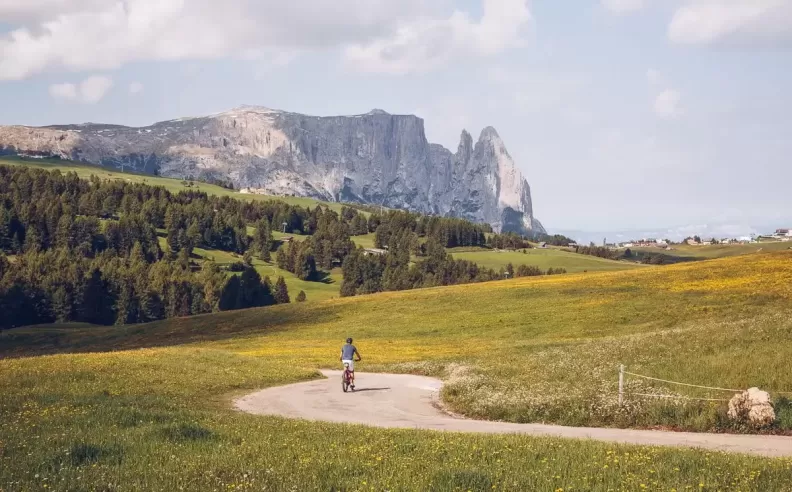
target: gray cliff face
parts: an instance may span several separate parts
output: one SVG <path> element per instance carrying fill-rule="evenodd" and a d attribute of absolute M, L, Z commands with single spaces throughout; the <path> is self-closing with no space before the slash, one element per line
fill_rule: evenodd
<path fill-rule="evenodd" d="M 20 126 L 0 127 L 0 152 L 53 156 L 100 165 L 171 177 L 201 179 L 213 178 L 230 179 L 243 191 L 276 195 L 298 195 L 333 201 L 359 202 L 490 223 L 497 231 L 544 232 L 541 224 L 534 218 L 529 187 L 494 129 L 486 128 L 475 145 L 470 134 L 464 130 L 456 153 L 427 141 L 422 119 L 409 115 L 391 115 L 380 110 L 357 116 L 317 117 L 253 107 L 243 107 L 213 116 L 168 121 L 141 128 L 90 124 L 33 128 Z"/>

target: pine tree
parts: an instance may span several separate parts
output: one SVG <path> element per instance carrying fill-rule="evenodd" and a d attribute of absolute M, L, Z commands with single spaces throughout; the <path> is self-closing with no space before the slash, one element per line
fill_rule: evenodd
<path fill-rule="evenodd" d="M 305 292 L 301 290 L 298 295 L 296 299 L 297 303 L 301 303 L 306 301 L 306 296 Z"/>
<path fill-rule="evenodd" d="M 269 223 L 265 217 L 256 223 L 256 226 L 254 240 L 254 249 L 259 257 L 264 261 L 270 261 L 270 250 L 272 246 L 272 236 Z"/>
<path fill-rule="evenodd" d="M 279 304 L 283 304 L 290 303 L 290 297 L 289 299 L 288 289 L 283 276 L 279 276 L 277 281 L 275 285 L 275 293 L 274 291 L 275 301 Z"/>
<path fill-rule="evenodd" d="M 140 302 L 135 295 L 133 286 L 131 280 L 127 279 L 122 279 L 118 298 L 116 302 L 116 316 L 115 325 L 124 325 L 138 322 L 138 308 Z"/>
<path fill-rule="evenodd" d="M 276 304 L 275 298 L 273 294 L 273 286 L 269 276 L 265 276 L 262 281 L 262 285 L 264 301 L 264 305 L 268 306 Z"/>
<path fill-rule="evenodd" d="M 174 206 L 168 206 L 165 217 L 165 226 L 167 233 L 167 245 L 172 256 L 178 253 L 181 248 L 179 240 L 180 224 L 180 218 Z"/>
<path fill-rule="evenodd" d="M 234 275 L 227 280 L 219 301 L 219 309 L 222 311 L 227 311 L 239 309 L 240 285 L 240 280 L 238 276 Z"/>
<path fill-rule="evenodd" d="M 64 285 L 60 285 L 53 294 L 52 299 L 52 308 L 56 321 L 61 323 L 70 321 L 72 320 L 73 304 L 73 298 L 71 294 Z"/>
<path fill-rule="evenodd" d="M 240 293 L 239 297 L 240 301 L 238 309 L 264 306 L 266 302 L 264 295 L 265 293 L 262 287 L 262 280 L 258 272 L 253 267 L 246 267 L 240 276 Z"/>
<path fill-rule="evenodd" d="M 142 295 L 140 299 L 139 314 L 140 312 L 140 322 L 147 322 L 159 320 L 164 318 L 164 306 L 160 295 L 152 290 L 149 290 Z"/>
<path fill-rule="evenodd" d="M 24 245 L 24 249 L 25 253 L 38 252 L 42 250 L 42 239 L 37 228 L 34 225 L 26 230 L 26 235 Z"/>
<path fill-rule="evenodd" d="M 201 233 L 196 218 L 191 223 L 186 232 L 186 236 L 187 248 L 192 253 L 193 249 L 199 246 L 201 241 Z"/>
<path fill-rule="evenodd" d="M 289 253 L 290 243 L 287 243 L 280 246 L 277 251 L 277 267 L 282 270 L 288 270 L 287 265 L 288 267 L 288 257 Z"/>
<path fill-rule="evenodd" d="M 11 237 L 11 216 L 9 211 L 7 211 L 4 207 L 0 206 L 0 251 L 8 251 L 11 247 L 12 238 Z"/>
<path fill-rule="evenodd" d="M 89 272 L 79 304 L 79 320 L 94 324 L 111 324 L 115 320 L 111 308 L 114 303 L 113 297 L 101 272 L 96 266 Z"/>
<path fill-rule="evenodd" d="M 296 262 L 296 272 L 293 272 L 299 279 L 308 281 L 316 279 L 317 273 L 316 262 L 310 249 L 302 248 Z"/>
<path fill-rule="evenodd" d="M 198 281 L 203 287 L 203 298 L 207 312 L 216 312 L 220 310 L 220 300 L 225 286 L 227 282 L 226 276 L 214 262 L 210 261 L 204 261 L 201 271 L 198 275 Z"/>
<path fill-rule="evenodd" d="M 264 249 L 261 251 L 260 258 L 261 260 L 267 262 L 267 263 L 271 263 L 272 257 L 271 259 L 271 254 L 270 249 Z"/>

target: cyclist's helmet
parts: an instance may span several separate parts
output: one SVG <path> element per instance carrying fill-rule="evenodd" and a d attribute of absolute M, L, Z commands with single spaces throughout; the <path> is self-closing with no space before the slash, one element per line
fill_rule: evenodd
<path fill-rule="evenodd" d="M 351 337 L 346 339 L 346 343 L 350 344 L 354 341 L 353 340 Z"/>

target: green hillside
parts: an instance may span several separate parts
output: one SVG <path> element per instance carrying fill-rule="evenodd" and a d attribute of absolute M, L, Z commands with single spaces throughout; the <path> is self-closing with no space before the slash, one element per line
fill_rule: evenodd
<path fill-rule="evenodd" d="M 319 281 L 304 281 L 299 279 L 292 273 L 278 268 L 276 263 L 277 253 L 272 253 L 273 259 L 268 263 L 254 257 L 252 264 L 263 277 L 268 275 L 272 281 L 280 276 L 284 276 L 292 301 L 301 290 L 306 293 L 307 301 L 318 301 L 338 297 L 342 278 L 340 269 L 335 269 L 327 276 Z M 220 266 L 224 267 L 243 260 L 242 255 L 218 250 L 208 250 L 197 248 L 193 251 L 198 257 L 211 259 Z"/>
<path fill-rule="evenodd" d="M 632 392 L 714 397 L 706 391 L 628 379 L 626 408 L 616 408 L 617 366 L 622 362 L 633 372 L 673 380 L 720 387 L 757 386 L 775 391 L 792 391 L 788 368 L 792 342 L 792 253 L 776 253 L 629 271 L 534 278 L 403 292 L 207 315 L 124 327 L 49 326 L 10 330 L 0 336 L 0 372 L 0 486 L 9 489 L 89 490 L 99 488 L 214 490 L 258 489 L 281 490 L 640 490 L 643 486 L 667 490 L 785 490 L 792 487 L 792 462 L 686 450 L 660 449 L 516 436 L 481 436 L 375 429 L 243 415 L 230 409 L 230 398 L 259 388 L 317 377 L 316 367 L 335 367 L 337 345 L 352 334 L 365 358 L 362 370 L 425 373 L 445 378 L 444 401 L 454 410 L 472 416 L 516 421 L 734 431 L 723 418 L 723 404 L 646 399 Z M 789 407 L 773 392 L 779 417 L 775 433 L 792 429 Z M 62 355 L 31 357 L 56 352 Z"/>
<path fill-rule="evenodd" d="M 185 185 L 183 180 L 178 179 L 116 171 L 101 167 L 55 159 L 24 159 L 8 156 L 0 156 L 0 164 L 19 165 L 49 170 L 59 169 L 63 172 L 75 172 L 81 179 L 87 179 L 94 175 L 101 179 L 114 180 L 124 180 L 128 182 L 145 183 L 154 186 L 161 186 L 172 192 L 178 192 L 192 189 L 204 192 L 211 195 L 228 196 L 242 200 L 279 200 L 294 205 L 305 207 L 314 207 L 321 204 L 339 212 L 343 204 L 332 202 L 325 202 L 309 198 L 297 197 L 244 194 L 215 185 L 199 182 Z"/>
<path fill-rule="evenodd" d="M 721 258 L 765 252 L 782 251 L 792 249 L 792 242 L 770 241 L 757 242 L 759 243 L 747 244 L 687 245 L 688 244 L 673 245 L 671 250 L 666 250 L 663 248 L 644 247 L 632 248 L 633 252 L 637 253 L 660 254 L 664 255 L 676 261 L 693 261 L 707 259 Z"/>
<path fill-rule="evenodd" d="M 515 267 L 522 264 L 537 266 L 543 270 L 551 268 L 563 268 L 571 273 L 587 271 L 591 272 L 600 271 L 615 271 L 639 268 L 643 266 L 632 262 L 610 260 L 591 256 L 568 252 L 553 248 L 542 249 L 535 248 L 522 251 L 509 251 L 489 250 L 452 252 L 455 258 L 473 261 L 483 267 L 497 269 L 504 268 L 510 263 Z"/>

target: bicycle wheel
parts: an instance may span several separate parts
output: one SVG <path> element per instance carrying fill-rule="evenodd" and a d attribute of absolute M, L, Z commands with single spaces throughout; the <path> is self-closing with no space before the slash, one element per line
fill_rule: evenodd
<path fill-rule="evenodd" d="M 348 392 L 349 386 L 349 381 L 344 373 L 342 376 L 342 388 L 343 392 Z"/>

